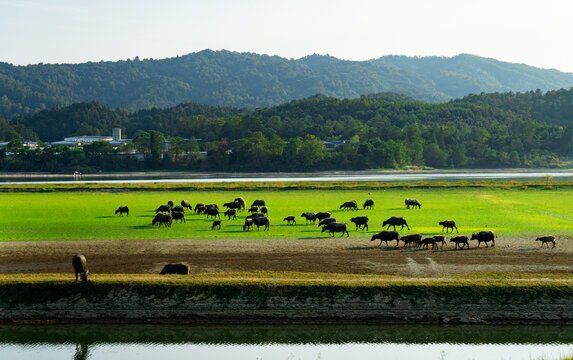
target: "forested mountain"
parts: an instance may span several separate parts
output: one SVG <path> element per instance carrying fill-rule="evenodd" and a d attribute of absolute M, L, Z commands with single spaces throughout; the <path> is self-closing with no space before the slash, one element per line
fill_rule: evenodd
<path fill-rule="evenodd" d="M 388 56 L 368 61 L 347 61 L 328 56 L 312 55 L 296 60 L 250 53 L 207 50 L 179 57 L 159 60 L 150 59 L 74 64 L 42 64 L 23 66 L 0 63 L 0 116 L 9 119 L 19 115 L 28 115 L 40 110 L 69 105 L 73 103 L 95 101 L 106 106 L 132 111 L 143 109 L 172 107 L 185 101 L 210 105 L 255 108 L 267 107 L 318 94 L 340 98 L 356 98 L 363 94 L 390 92 L 402 94 L 427 102 L 441 102 L 473 93 L 541 90 L 568 89 L 573 86 L 573 74 L 502 62 L 470 55 L 461 55 L 451 58 L 437 57 L 415 58 L 400 56 Z"/>
<path fill-rule="evenodd" d="M 134 139 L 129 148 L 115 150 L 107 143 L 51 153 L 55 158 L 66 155 L 68 160 L 59 159 L 48 161 L 43 150 L 21 150 L 18 154 L 19 161 L 0 157 L 0 169 L 50 171 L 79 167 L 84 171 L 140 169 L 194 169 L 228 171 L 300 171 L 346 169 L 399 168 L 412 165 L 438 168 L 561 167 L 571 155 L 573 131 L 573 89 L 546 92 L 506 93 L 473 95 L 460 100 L 436 104 L 419 102 L 404 96 L 389 94 L 362 96 L 357 99 L 341 99 L 319 95 L 270 107 L 251 110 L 184 103 L 171 108 L 142 110 L 130 112 L 94 102 L 74 104 L 7 121 L 0 121 L 0 140 L 3 132 L 13 136 L 35 132 L 44 141 L 59 140 L 68 135 L 110 135 L 112 126 L 121 126 L 127 136 Z M 150 156 L 144 163 L 119 155 L 133 147 Z M 324 141 L 339 140 L 339 146 L 327 152 Z M 162 150 L 164 137 L 171 139 L 171 146 L 166 157 Z M 198 158 L 199 150 L 208 152 L 207 158 Z"/>

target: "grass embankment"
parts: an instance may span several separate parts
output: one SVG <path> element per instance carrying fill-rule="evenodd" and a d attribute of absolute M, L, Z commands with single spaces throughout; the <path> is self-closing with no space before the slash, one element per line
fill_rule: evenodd
<path fill-rule="evenodd" d="M 265 189 L 266 184 L 218 184 L 218 190 L 152 191 L 84 191 L 26 192 L 26 185 L 18 192 L 1 193 L 0 215 L 3 220 L 0 230 L 0 241 L 143 239 L 299 239 L 328 238 L 316 225 L 306 225 L 302 213 L 308 211 L 328 211 L 341 222 L 349 223 L 350 238 L 369 239 L 373 234 L 382 230 L 381 222 L 391 216 L 404 216 L 412 230 L 403 229 L 400 234 L 421 233 L 425 236 L 439 234 L 442 229 L 438 222 L 446 219 L 455 220 L 461 233 L 469 235 L 473 232 L 488 229 L 495 230 L 499 237 L 522 237 L 533 238 L 545 234 L 552 234 L 562 238 L 573 237 L 569 199 L 573 198 L 573 187 L 555 187 L 549 190 L 542 187 L 528 187 L 522 183 L 506 182 L 502 187 L 493 182 L 495 186 L 456 187 L 450 183 L 444 187 L 434 182 L 432 187 L 411 187 L 405 183 L 397 187 L 379 187 L 372 183 L 356 183 L 357 189 L 339 189 L 353 184 L 311 183 L 315 190 L 292 190 L 299 185 L 290 183 L 284 187 Z M 175 224 L 169 229 L 150 226 L 157 207 L 172 199 L 177 205 L 183 198 L 191 202 L 218 203 L 223 213 L 223 203 L 231 201 L 236 197 L 244 197 L 249 206 L 254 199 L 264 199 L 269 207 L 270 231 L 242 231 L 244 212 L 239 214 L 239 220 L 223 220 L 222 231 L 211 231 L 212 220 L 187 211 L 185 224 Z M 355 231 L 350 219 L 356 216 L 369 216 L 369 231 Z M 405 209 L 404 198 L 418 198 L 422 203 L 422 209 Z M 339 210 L 339 205 L 348 200 L 356 200 L 360 206 L 358 211 Z M 129 206 L 131 215 L 121 217 L 113 214 L 119 206 Z M 375 204 L 373 210 L 361 210 L 364 199 L 373 199 Z M 296 216 L 297 225 L 288 225 L 282 219 L 290 215 Z"/>

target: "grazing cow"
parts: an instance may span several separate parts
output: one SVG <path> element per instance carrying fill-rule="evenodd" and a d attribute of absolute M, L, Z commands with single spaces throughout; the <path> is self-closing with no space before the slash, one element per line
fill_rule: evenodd
<path fill-rule="evenodd" d="M 476 234 L 472 234 L 471 240 L 478 240 L 478 248 L 482 242 L 486 243 L 485 244 L 487 248 L 488 246 L 487 242 L 492 241 L 492 247 L 496 246 L 495 245 L 495 239 L 496 235 L 493 231 L 489 230 L 485 231 L 480 231 L 480 232 Z"/>
<path fill-rule="evenodd" d="M 208 204 L 204 206 L 207 208 L 214 208 L 219 209 L 219 208 L 218 204 L 212 203 L 213 204 Z"/>
<path fill-rule="evenodd" d="M 408 246 L 409 247 L 419 247 L 420 242 L 422 238 L 422 234 L 411 234 L 409 235 L 404 236 L 400 239 L 404 242 L 404 247 Z"/>
<path fill-rule="evenodd" d="M 283 221 L 287 221 L 287 224 L 296 224 L 296 217 L 294 216 L 288 216 L 284 218 Z"/>
<path fill-rule="evenodd" d="M 338 232 L 342 232 L 341 237 L 346 233 L 349 238 L 349 234 L 347 230 L 347 224 L 345 223 L 340 223 L 334 222 L 328 224 L 324 226 L 323 227 L 321 232 L 324 232 L 328 230 L 331 237 L 334 237 L 334 233 Z"/>
<path fill-rule="evenodd" d="M 259 207 L 264 206 L 266 205 L 265 200 L 255 200 L 251 206 L 255 206 Z"/>
<path fill-rule="evenodd" d="M 120 214 L 122 217 L 124 212 L 128 217 L 129 213 L 129 208 L 126 206 L 120 206 L 115 212 L 115 214 Z"/>
<path fill-rule="evenodd" d="M 166 264 L 163 268 L 160 274 L 173 274 L 188 275 L 190 272 L 190 265 L 186 263 L 177 263 L 175 264 Z"/>
<path fill-rule="evenodd" d="M 306 212 L 302 214 L 301 213 L 301 217 L 304 217 L 306 220 L 307 225 L 310 220 L 313 224 L 315 224 L 316 216 L 317 215 L 313 212 Z"/>
<path fill-rule="evenodd" d="M 249 210 L 247 211 L 253 213 L 259 212 L 257 211 L 259 210 L 257 206 L 251 206 Z"/>
<path fill-rule="evenodd" d="M 239 198 L 235 198 L 234 201 L 239 203 L 241 206 L 242 207 L 238 210 L 240 211 L 241 209 L 243 210 L 247 209 L 246 208 L 246 203 L 244 199 L 240 197 Z"/>
<path fill-rule="evenodd" d="M 537 238 L 536 241 L 541 241 L 542 245 L 541 246 L 542 248 L 544 244 L 547 244 L 548 249 L 549 247 L 549 243 L 552 243 L 553 245 L 552 249 L 553 248 L 557 247 L 556 246 L 555 236 L 549 235 L 545 235 L 547 236 L 542 236 Z"/>
<path fill-rule="evenodd" d="M 206 208 L 204 212 L 207 216 L 207 218 L 212 217 L 213 219 L 217 217 L 220 219 L 219 210 L 218 208 L 212 207 L 208 207 L 210 208 Z"/>
<path fill-rule="evenodd" d="M 400 236 L 398 232 L 396 231 L 383 231 L 379 233 L 372 236 L 371 241 L 373 241 L 379 239 L 381 243 L 377 246 L 380 247 L 383 241 L 386 242 L 387 246 L 389 246 L 387 241 L 395 240 L 397 241 L 396 246 L 398 246 L 400 240 Z"/>
<path fill-rule="evenodd" d="M 316 212 L 315 218 L 319 220 L 320 221 L 331 216 L 331 213 L 329 212 L 318 212 L 317 214 Z"/>
<path fill-rule="evenodd" d="M 197 212 L 198 212 L 199 207 L 200 208 L 204 208 L 203 209 L 204 212 L 205 204 L 203 203 L 197 203 L 195 206 L 194 211 Z"/>
<path fill-rule="evenodd" d="M 189 201 L 187 200 L 181 200 L 181 206 L 185 209 L 191 210 L 191 205 Z"/>
<path fill-rule="evenodd" d="M 246 218 L 243 227 L 243 231 L 247 230 L 247 231 L 252 228 L 253 224 L 253 219 L 251 218 Z"/>
<path fill-rule="evenodd" d="M 265 231 L 269 230 L 270 224 L 270 222 L 268 218 L 266 217 L 254 217 L 253 219 L 252 217 L 253 224 L 257 226 L 257 230 L 260 230 L 260 226 L 264 226 L 264 229 Z"/>
<path fill-rule="evenodd" d="M 450 243 L 453 242 L 455 243 L 455 249 L 459 248 L 457 247 L 459 246 L 462 250 L 466 245 L 468 249 L 469 247 L 469 241 L 468 243 L 469 238 L 466 236 L 462 236 L 457 236 L 450 239 Z"/>
<path fill-rule="evenodd" d="M 361 217 L 357 217 L 351 218 L 351 222 L 355 223 L 356 227 L 356 231 L 357 230 L 360 228 L 363 230 L 368 230 L 368 217 L 366 216 L 359 216 Z"/>
<path fill-rule="evenodd" d="M 453 229 L 455 228 L 458 233 L 459 233 L 458 229 L 455 223 L 455 221 L 451 220 L 446 220 L 444 221 L 440 221 L 438 224 L 443 226 L 442 231 L 443 232 L 445 228 L 447 234 L 450 228 L 453 234 Z"/>
<path fill-rule="evenodd" d="M 171 214 L 159 213 L 158 213 L 152 221 L 152 225 L 158 224 L 158 228 L 159 227 L 163 224 L 163 225 L 171 227 L 171 225 L 173 218 Z"/>
<path fill-rule="evenodd" d="M 168 204 L 172 209 L 174 205 L 173 201 L 169 200 L 171 201 L 168 201 Z"/>
<path fill-rule="evenodd" d="M 340 205 L 339 209 L 345 209 L 349 210 L 352 209 L 357 210 L 357 202 L 354 200 L 350 201 L 348 201 Z"/>
<path fill-rule="evenodd" d="M 252 218 L 265 217 L 265 214 L 260 213 L 256 212 L 257 213 L 253 213 L 250 215 L 246 217 L 248 218 Z"/>
<path fill-rule="evenodd" d="M 441 243 L 441 247 L 439 248 L 443 248 L 444 244 L 447 248 L 447 243 L 445 237 L 446 236 L 440 235 L 436 235 L 432 237 L 436 240 L 436 247 L 438 243 Z"/>
<path fill-rule="evenodd" d="M 262 206 L 260 209 L 260 212 L 266 215 L 268 215 L 268 208 L 266 206 Z"/>
<path fill-rule="evenodd" d="M 212 230 L 213 230 L 217 227 L 219 231 L 221 228 L 221 220 L 215 220 L 212 225 Z"/>
<path fill-rule="evenodd" d="M 416 199 L 405 199 L 405 204 L 407 209 L 409 209 L 411 205 L 412 206 L 415 208 L 421 208 L 422 204 Z"/>
<path fill-rule="evenodd" d="M 171 206 L 167 205 L 161 205 L 155 210 L 156 212 L 156 214 L 160 212 L 165 212 L 170 213 L 171 211 Z"/>
<path fill-rule="evenodd" d="M 176 206 L 172 208 L 172 212 L 180 212 L 184 213 L 185 212 L 185 208 L 182 206 L 178 206 L 180 205 Z"/>
<path fill-rule="evenodd" d="M 75 254 L 72 259 L 72 264 L 75 272 L 76 282 L 78 281 L 78 274 L 79 274 L 82 282 L 85 283 L 88 281 L 87 277 L 89 273 L 87 266 L 87 262 L 85 256 L 81 254 Z"/>
<path fill-rule="evenodd" d="M 231 209 L 239 209 L 241 208 L 241 204 L 239 202 L 235 202 L 234 200 L 234 202 L 224 203 L 223 206 L 228 208 Z"/>
<path fill-rule="evenodd" d="M 173 219 L 177 224 L 177 220 L 180 220 L 180 222 L 186 222 L 184 212 L 174 211 L 173 210 L 172 215 L 171 213 Z"/>
<path fill-rule="evenodd" d="M 203 205 L 200 206 L 195 208 L 196 213 L 199 215 L 204 213 L 206 209 L 207 208 Z"/>
<path fill-rule="evenodd" d="M 365 200 L 365 201 L 363 205 L 363 209 L 367 209 L 365 208 L 371 209 L 373 207 L 374 203 L 372 199 L 369 199 Z"/>
<path fill-rule="evenodd" d="M 393 226 L 395 231 L 396 230 L 396 226 L 400 226 L 401 224 L 401 229 L 402 231 L 405 225 L 409 231 L 410 229 L 405 219 L 406 218 L 393 216 L 388 219 L 384 221 L 382 225 L 383 227 L 387 225 L 388 225 L 387 230 L 388 230 L 390 226 Z"/>
<path fill-rule="evenodd" d="M 330 217 L 325 219 L 324 219 L 320 221 L 318 225 L 319 227 L 322 226 L 332 223 L 337 221 L 336 218 Z"/>
<path fill-rule="evenodd" d="M 224 215 L 229 217 L 228 218 L 230 221 L 232 216 L 235 220 L 237 219 L 236 215 L 237 211 L 236 209 L 229 209 L 225 211 Z"/>
<path fill-rule="evenodd" d="M 437 250 L 437 239 L 434 237 L 426 237 L 428 238 L 423 238 L 420 242 L 420 247 L 421 245 L 422 249 L 428 249 L 429 244 L 433 245 L 432 246 L 432 249 L 436 248 Z"/>

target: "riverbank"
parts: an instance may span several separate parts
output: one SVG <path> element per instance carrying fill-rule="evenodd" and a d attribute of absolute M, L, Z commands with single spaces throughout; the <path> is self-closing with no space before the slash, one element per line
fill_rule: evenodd
<path fill-rule="evenodd" d="M 33 323 L 171 323 L 194 324 L 261 324 L 282 323 L 305 324 L 509 324 L 546 324 L 573 325 L 573 279 L 567 276 L 551 277 L 538 277 L 534 275 L 509 277 L 492 274 L 467 278 L 431 279 L 407 279 L 396 277 L 350 276 L 322 274 L 243 274 L 208 276 L 157 276 L 99 275 L 86 285 L 63 279 L 61 275 L 14 276 L 2 275 L 0 279 L 0 322 L 28 324 Z"/>

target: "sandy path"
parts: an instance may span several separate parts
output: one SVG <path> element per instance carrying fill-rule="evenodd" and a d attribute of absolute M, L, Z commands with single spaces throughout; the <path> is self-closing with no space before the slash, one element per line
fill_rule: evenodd
<path fill-rule="evenodd" d="M 259 240 L 138 240 L 11 242 L 0 243 L 0 273 L 68 273 L 72 271 L 71 258 L 74 253 L 85 253 L 91 273 L 158 273 L 165 263 L 185 261 L 191 264 L 192 272 L 236 272 L 261 270 L 366 274 L 387 274 L 420 277 L 430 277 L 475 272 L 504 272 L 573 273 L 573 239 L 560 239 L 556 249 L 540 249 L 539 244 L 529 239 L 499 239 L 495 248 L 475 248 L 475 241 L 470 250 L 453 250 L 453 246 L 435 251 L 381 246 L 363 239 L 337 239 L 321 238 L 317 239 Z"/>

